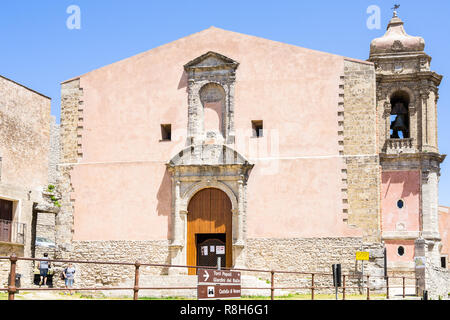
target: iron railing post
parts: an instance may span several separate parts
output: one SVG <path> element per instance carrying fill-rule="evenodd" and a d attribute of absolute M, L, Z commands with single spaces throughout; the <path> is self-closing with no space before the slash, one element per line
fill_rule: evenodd
<path fill-rule="evenodd" d="M 419 297 L 419 278 L 415 278 L 416 282 L 416 296 Z"/>
<path fill-rule="evenodd" d="M 312 273 L 311 284 L 311 299 L 314 300 L 314 273 Z"/>
<path fill-rule="evenodd" d="M 271 271 L 271 300 L 274 300 L 274 271 Z"/>
<path fill-rule="evenodd" d="M 389 298 L 389 277 L 386 277 L 386 296 L 388 300 Z"/>
<path fill-rule="evenodd" d="M 344 274 L 343 277 L 343 286 L 342 290 L 343 296 L 343 300 L 345 300 L 345 292 L 346 278 Z"/>
<path fill-rule="evenodd" d="M 403 298 L 405 298 L 405 278 L 403 275 L 402 280 L 403 294 Z"/>
<path fill-rule="evenodd" d="M 367 300 L 370 300 L 370 288 L 369 279 L 369 275 L 367 275 Z"/>
<path fill-rule="evenodd" d="M 16 264 L 18 259 L 15 253 L 12 253 L 10 257 L 10 263 L 11 261 L 10 268 L 10 276 L 8 290 L 8 300 L 14 300 L 17 289 L 15 285 L 16 271 Z"/>
<path fill-rule="evenodd" d="M 133 289 L 134 293 L 133 298 L 134 300 L 138 300 L 139 282 L 139 271 L 140 265 L 139 261 L 136 261 L 135 264 L 135 280 Z"/>

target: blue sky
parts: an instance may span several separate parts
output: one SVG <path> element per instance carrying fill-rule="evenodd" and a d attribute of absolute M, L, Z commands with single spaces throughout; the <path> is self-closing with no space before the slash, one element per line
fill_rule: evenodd
<path fill-rule="evenodd" d="M 368 58 L 370 41 L 384 34 L 386 26 L 392 15 L 391 7 L 399 1 L 356 0 L 352 1 L 304 1 L 300 0 L 256 1 L 250 0 L 202 1 L 96 0 L 35 0 L 0 1 L 0 74 L 42 93 L 52 98 L 52 113 L 59 121 L 60 111 L 60 82 L 213 26 L 233 31 L 309 48 L 364 60 Z M 406 33 L 422 36 L 426 42 L 425 51 L 432 56 L 432 69 L 444 77 L 440 87 L 440 98 L 438 104 L 440 153 L 450 153 L 450 62 L 448 56 L 450 49 L 449 33 L 450 29 L 450 0 L 426 2 L 419 0 L 400 1 L 399 15 L 405 23 Z M 450 206 L 450 157 L 442 164 L 440 184 L 440 204 Z M 66 27 L 66 21 L 70 15 L 66 11 L 71 4 L 81 8 L 81 30 L 71 30 Z M 381 29 L 367 29 L 366 22 L 370 15 L 366 11 L 371 4 L 381 8 Z"/>

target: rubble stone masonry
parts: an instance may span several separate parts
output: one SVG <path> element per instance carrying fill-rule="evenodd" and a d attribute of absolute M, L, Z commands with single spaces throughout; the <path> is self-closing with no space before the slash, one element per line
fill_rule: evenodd
<path fill-rule="evenodd" d="M 380 225 L 379 221 L 380 213 L 380 171 L 379 158 L 377 152 L 377 128 L 375 74 L 374 64 L 346 59 L 344 63 L 344 152 L 346 163 L 348 202 L 348 223 L 363 229 L 365 241 L 372 242 L 380 241 Z"/>

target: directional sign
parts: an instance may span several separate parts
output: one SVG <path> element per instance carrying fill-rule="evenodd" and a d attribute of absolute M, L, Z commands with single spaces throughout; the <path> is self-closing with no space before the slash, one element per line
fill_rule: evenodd
<path fill-rule="evenodd" d="M 212 299 L 235 298 L 239 298 L 241 295 L 241 273 L 236 271 L 223 270 L 205 269 L 198 269 L 198 299 Z"/>
<path fill-rule="evenodd" d="M 202 285 L 198 284 L 198 299 L 216 299 L 233 298 L 237 298 L 241 297 L 241 285 L 222 285 L 218 284 L 212 285 Z"/>
<path fill-rule="evenodd" d="M 236 271 L 221 270 L 207 269 L 199 269 L 198 276 L 198 283 L 201 284 L 211 283 L 212 284 L 228 284 L 233 285 L 231 284 L 240 285 L 241 283 L 241 273 Z"/>

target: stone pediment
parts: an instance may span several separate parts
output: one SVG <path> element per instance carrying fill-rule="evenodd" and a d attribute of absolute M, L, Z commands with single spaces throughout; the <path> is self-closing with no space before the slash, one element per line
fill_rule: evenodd
<path fill-rule="evenodd" d="M 214 166 L 227 165 L 249 165 L 249 163 L 240 153 L 225 145 L 215 144 L 200 144 L 198 145 L 193 145 L 186 148 L 181 151 L 171 159 L 168 165 L 172 167 L 175 166 L 198 165 L 210 165 Z"/>
<path fill-rule="evenodd" d="M 184 67 L 186 71 L 194 69 L 206 70 L 221 69 L 231 69 L 235 70 L 239 65 L 239 63 L 223 55 L 210 51 L 206 53 L 187 63 Z"/>

